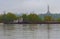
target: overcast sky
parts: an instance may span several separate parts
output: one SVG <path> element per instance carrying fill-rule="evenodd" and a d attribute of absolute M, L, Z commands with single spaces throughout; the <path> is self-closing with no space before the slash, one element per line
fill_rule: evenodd
<path fill-rule="evenodd" d="M 38 14 L 42 13 L 46 13 L 47 11 L 47 7 L 49 4 L 50 10 L 50 12 L 53 13 L 60 13 L 60 0 L 0 0 L 0 13 L 3 13 L 3 11 L 9 12 L 20 13 L 29 13 L 33 11 L 36 13 L 40 13 Z"/>

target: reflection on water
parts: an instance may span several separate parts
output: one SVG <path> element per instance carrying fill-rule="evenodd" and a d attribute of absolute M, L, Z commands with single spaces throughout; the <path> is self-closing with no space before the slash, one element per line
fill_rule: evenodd
<path fill-rule="evenodd" d="M 12 36 L 13 33 L 11 32 L 13 32 L 15 28 L 14 25 L 8 24 L 4 24 L 3 26 L 4 32 L 4 36 Z"/>
<path fill-rule="evenodd" d="M 4 26 L 4 30 L 14 30 L 14 25 L 8 24 L 4 24 L 3 28 Z"/>
<path fill-rule="evenodd" d="M 28 24 L 30 25 L 23 24 L 23 30 L 32 30 L 30 31 L 34 30 L 32 31 L 37 30 L 37 24 Z"/>
<path fill-rule="evenodd" d="M 49 39 L 60 39 L 60 24 L 48 24 L 50 25 L 44 24 L 39 25 L 41 24 L 0 24 L 0 39 L 48 39 L 48 31 L 49 31 Z M 49 30 L 48 30 L 48 26 L 49 26 Z"/>

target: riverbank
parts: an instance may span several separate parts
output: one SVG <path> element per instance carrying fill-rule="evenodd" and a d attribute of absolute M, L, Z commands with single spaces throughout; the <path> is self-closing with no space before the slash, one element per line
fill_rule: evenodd
<path fill-rule="evenodd" d="M 12 22 L 14 23 L 3 23 L 6 24 L 60 24 L 60 22 L 45 22 L 33 23 L 21 22 L 16 22 L 18 23 Z"/>

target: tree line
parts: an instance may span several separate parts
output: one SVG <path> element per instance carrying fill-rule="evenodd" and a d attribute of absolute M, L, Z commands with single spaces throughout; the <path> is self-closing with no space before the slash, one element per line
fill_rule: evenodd
<path fill-rule="evenodd" d="M 4 14 L 0 15 L 0 23 L 3 22 L 8 22 L 6 23 L 13 22 L 15 20 L 20 19 L 22 17 L 23 18 L 23 22 L 36 23 L 47 21 L 60 21 L 60 18 L 57 18 L 56 20 L 50 16 L 45 16 L 43 20 L 39 15 L 35 14 L 27 14 L 29 15 L 25 14 L 20 15 L 22 16 L 17 16 L 17 15 L 10 12 L 6 13 L 8 14 Z"/>

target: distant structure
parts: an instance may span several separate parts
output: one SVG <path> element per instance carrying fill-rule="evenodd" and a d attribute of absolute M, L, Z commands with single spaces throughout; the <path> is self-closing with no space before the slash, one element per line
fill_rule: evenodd
<path fill-rule="evenodd" d="M 39 15 L 43 20 L 45 16 L 50 16 L 56 20 L 58 18 L 60 18 L 60 14 L 51 14 L 49 7 L 49 5 L 48 5 L 46 14 L 41 14 Z"/>
<path fill-rule="evenodd" d="M 48 7 L 47 11 L 48 9 L 47 14 L 51 14 L 50 11 L 49 6 L 48 4 Z"/>
<path fill-rule="evenodd" d="M 23 22 L 23 18 L 21 17 L 18 19 L 13 21 L 16 23 L 18 23 Z"/>

